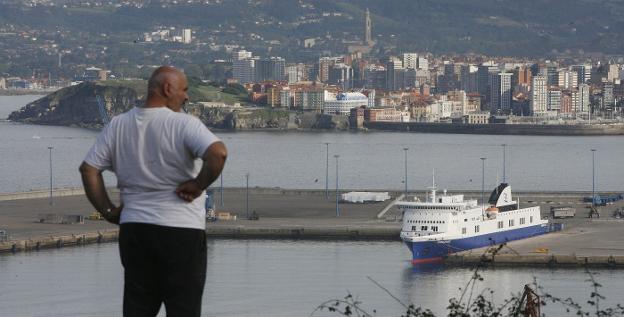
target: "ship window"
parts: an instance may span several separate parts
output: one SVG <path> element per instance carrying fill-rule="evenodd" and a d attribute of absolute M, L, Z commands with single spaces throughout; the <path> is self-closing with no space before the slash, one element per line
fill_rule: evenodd
<path fill-rule="evenodd" d="M 464 228 L 466 227 L 462 228 L 462 234 L 466 234 L 466 228 Z"/>
<path fill-rule="evenodd" d="M 503 221 L 498 221 L 498 229 L 499 229 L 503 228 L 504 224 Z"/>
<path fill-rule="evenodd" d="M 428 227 L 426 226 L 421 226 L 421 231 L 427 231 Z"/>
<path fill-rule="evenodd" d="M 475 227 L 475 233 L 478 233 L 480 228 L 479 229 L 479 225 L 478 225 L 476 226 Z"/>
<path fill-rule="evenodd" d="M 530 223 L 534 222 L 533 221 L 533 216 L 530 216 Z"/>
<path fill-rule="evenodd" d="M 432 228 L 432 231 L 437 232 L 438 232 L 438 227 L 436 226 L 432 226 L 431 230 Z"/>
<path fill-rule="evenodd" d="M 465 217 L 464 222 L 467 222 L 469 220 L 466 218 Z"/>
<path fill-rule="evenodd" d="M 412 226 L 412 231 L 416 231 L 416 226 Z"/>
<path fill-rule="evenodd" d="M 525 218 L 520 218 L 519 223 L 521 225 L 525 224 Z"/>
<path fill-rule="evenodd" d="M 511 226 L 509 227 L 514 226 L 514 219 L 510 219 L 509 222 L 509 226 Z"/>

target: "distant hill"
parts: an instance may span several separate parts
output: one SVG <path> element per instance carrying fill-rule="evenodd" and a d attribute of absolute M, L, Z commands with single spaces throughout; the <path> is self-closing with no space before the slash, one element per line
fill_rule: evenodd
<path fill-rule="evenodd" d="M 268 40 L 277 40 L 281 43 L 272 48 L 274 52 L 284 52 L 285 56 L 304 51 L 297 41 L 312 37 L 324 38 L 328 35 L 350 39 L 362 36 L 363 18 L 366 7 L 372 12 L 373 32 L 380 46 L 380 54 L 385 50 L 398 52 L 414 50 L 438 53 L 482 53 L 492 55 L 527 56 L 542 56 L 556 52 L 570 51 L 599 52 L 618 55 L 624 51 L 624 1 L 618 0 L 360 0 L 254 0 L 225 0 L 208 5 L 192 3 L 162 5 L 170 1 L 144 1 L 144 7 L 113 6 L 82 8 L 71 7 L 67 8 L 46 6 L 26 7 L 4 1 L 0 5 L 0 25 L 27 25 L 39 28 L 62 29 L 83 32 L 115 34 L 127 38 L 152 30 L 155 26 L 168 25 L 191 27 L 199 31 L 214 30 L 234 30 L 245 34 L 253 32 Z M 222 32 L 220 41 L 240 41 L 250 47 L 267 45 L 242 38 L 233 33 Z M 319 55 L 315 51 L 311 56 Z"/>

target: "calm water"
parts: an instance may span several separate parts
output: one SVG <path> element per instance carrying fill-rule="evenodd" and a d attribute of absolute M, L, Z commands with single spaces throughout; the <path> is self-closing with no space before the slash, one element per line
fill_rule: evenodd
<path fill-rule="evenodd" d="M 209 243 L 207 281 L 204 298 L 204 316 L 272 316 L 277 317 L 308 316 L 316 306 L 328 299 L 342 298 L 349 292 L 360 299 L 368 310 L 376 309 L 379 316 L 399 316 L 403 312 L 400 305 L 367 279 L 369 275 L 402 301 L 415 303 L 439 313 L 443 312 L 449 297 L 459 296 L 459 287 L 463 287 L 473 273 L 467 269 L 446 269 L 439 267 L 431 267 L 420 270 L 412 268 L 408 261 L 409 251 L 400 242 L 313 242 L 218 240 Z M 123 281 L 116 243 L 104 245 L 51 250 L 34 253 L 0 256 L 0 316 L 120 316 Z M 484 270 L 485 281 L 474 290 L 479 293 L 486 287 L 496 287 L 495 300 L 499 303 L 510 294 L 521 291 L 524 284 L 533 282 L 533 276 L 548 292 L 582 301 L 588 298 L 589 291 L 586 274 L 578 270 L 513 269 Z M 597 271 L 597 277 L 604 285 L 603 294 L 607 295 L 607 306 L 622 298 L 621 293 L 624 277 L 620 271 Z M 547 316 L 563 316 L 562 311 L 554 306 L 546 306 Z M 330 316 L 325 313 L 319 313 L 314 316 Z"/>
<path fill-rule="evenodd" d="M 250 173 L 250 186 L 293 188 L 325 188 L 326 152 L 324 142 L 330 142 L 329 180 L 330 188 L 335 186 L 335 155 L 339 155 L 339 179 L 341 188 L 377 188 L 402 189 L 404 174 L 404 147 L 408 147 L 408 187 L 419 191 L 430 185 L 432 172 L 435 168 L 436 182 L 441 188 L 481 190 L 481 157 L 487 157 L 485 172 L 487 188 L 494 187 L 503 176 L 501 143 L 507 144 L 507 176 L 514 189 L 570 190 L 591 190 L 592 164 L 590 149 L 596 148 L 596 190 L 623 190 L 621 159 L 624 155 L 624 136 L 587 137 L 499 136 L 368 132 L 370 133 L 298 133 L 246 132 L 242 133 L 217 133 L 227 144 L 230 154 L 224 173 L 225 187 L 244 187 L 246 173 Z M 0 193 L 49 188 L 49 145 L 54 147 L 52 154 L 54 187 L 80 186 L 77 168 L 98 132 L 75 128 L 27 125 L 6 122 L 0 122 L 0 175 L 4 176 L 0 184 Z M 0 119 L 37 96 L 7 97 L 0 96 Z M 107 178 L 109 185 L 115 185 L 110 174 Z"/>

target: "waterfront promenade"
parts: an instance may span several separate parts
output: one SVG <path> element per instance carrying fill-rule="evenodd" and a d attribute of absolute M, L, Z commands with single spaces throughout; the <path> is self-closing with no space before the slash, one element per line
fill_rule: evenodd
<path fill-rule="evenodd" d="M 327 200 L 324 190 L 290 190 L 259 188 L 250 189 L 248 209 L 245 189 L 228 188 L 223 192 L 224 203 L 222 208 L 220 191 L 215 191 L 216 210 L 237 214 L 237 220 L 221 220 L 208 223 L 206 233 L 213 238 L 272 239 L 388 240 L 398 241 L 401 224 L 399 211 L 393 206 L 381 218 L 377 218 L 378 213 L 390 204 L 392 200 L 381 203 L 357 204 L 339 204 L 340 216 L 336 217 L 335 193 L 330 192 Z M 589 219 L 587 206 L 581 199 L 590 193 L 571 192 L 551 193 L 519 193 L 521 206 L 540 205 L 542 209 L 542 216 L 547 216 L 551 206 L 571 206 L 576 208 L 576 215 L 573 219 L 555 220 L 566 224 L 564 231 L 511 243 L 500 251 L 496 263 L 547 264 L 581 262 L 586 257 L 609 264 L 624 265 L 624 237 L 620 234 L 624 221 L 612 217 L 613 211 L 622 206 L 622 202 L 600 208 L 601 218 Z M 0 244 L 0 252 L 16 252 L 41 248 L 111 241 L 116 239 L 117 227 L 102 220 L 85 220 L 84 224 L 59 224 L 38 222 L 41 214 L 81 215 L 86 218 L 94 211 L 84 195 L 55 196 L 51 207 L 48 199 L 43 192 L 32 196 L 44 196 L 9 200 L 12 196 L 0 197 L 0 230 L 6 230 L 11 240 Z M 468 264 L 478 262 L 485 249 L 464 252 L 451 258 L 449 263 Z M 246 220 L 247 211 L 251 214 L 255 211 L 260 220 Z M 472 198 L 480 197 L 480 193 L 472 192 L 466 195 Z M 119 197 L 112 189 L 111 197 Z M 392 193 L 393 199 L 401 193 Z M 423 198 L 424 192 L 415 193 Z M 67 195 L 77 192 L 66 191 Z"/>

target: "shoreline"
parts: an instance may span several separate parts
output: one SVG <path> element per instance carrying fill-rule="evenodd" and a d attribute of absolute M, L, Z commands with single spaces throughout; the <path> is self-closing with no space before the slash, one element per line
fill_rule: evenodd
<path fill-rule="evenodd" d="M 583 124 L 567 125 L 545 124 L 466 124 L 444 123 L 428 123 L 414 122 L 408 123 L 380 122 L 366 124 L 364 129 L 333 129 L 291 128 L 281 128 L 225 129 L 208 126 L 213 132 L 226 133 L 235 133 L 242 132 L 247 133 L 262 132 L 290 134 L 303 133 L 309 133 L 313 134 L 320 133 L 401 133 L 446 134 L 481 135 L 508 135 L 531 136 L 590 136 L 595 137 L 624 135 L 624 124 Z M 35 123 L 24 120 L 4 120 L 8 122 L 32 125 L 65 127 L 85 129 L 95 131 L 99 131 L 102 127 L 90 125 L 73 124 L 69 125 L 46 123 Z"/>

